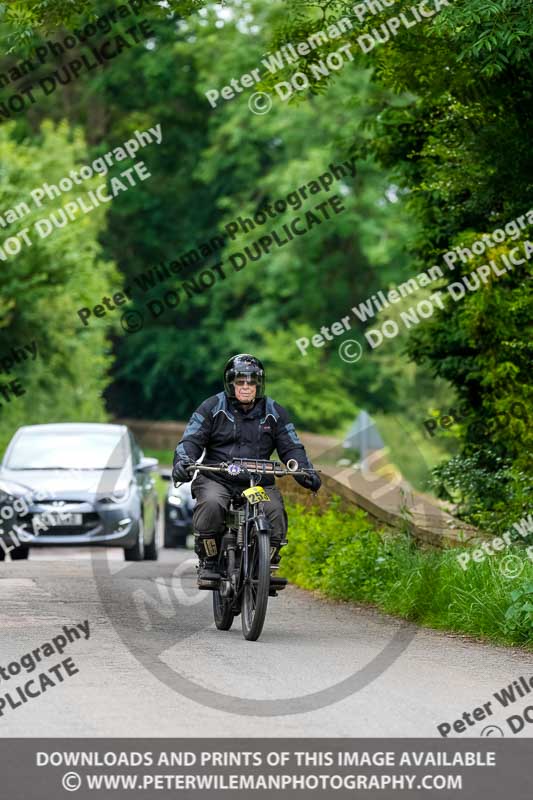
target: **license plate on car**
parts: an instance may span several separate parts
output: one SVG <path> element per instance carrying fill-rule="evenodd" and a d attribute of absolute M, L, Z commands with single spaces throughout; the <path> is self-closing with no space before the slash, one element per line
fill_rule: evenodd
<path fill-rule="evenodd" d="M 50 512 L 46 514 L 35 514 L 32 521 L 33 523 L 34 530 L 42 531 L 43 529 L 55 527 L 80 527 L 83 521 L 83 517 L 81 513 L 69 513 L 67 512 L 61 513 Z"/>
<path fill-rule="evenodd" d="M 251 487 L 243 491 L 243 494 L 248 500 L 251 504 L 262 502 L 270 501 L 270 499 L 263 487 L 259 486 L 254 486 L 256 487 Z"/>

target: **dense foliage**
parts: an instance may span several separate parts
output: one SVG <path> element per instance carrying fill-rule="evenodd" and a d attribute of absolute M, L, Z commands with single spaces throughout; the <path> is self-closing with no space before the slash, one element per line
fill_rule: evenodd
<path fill-rule="evenodd" d="M 402 27 L 397 36 L 358 58 L 373 68 L 373 84 L 382 89 L 381 98 L 369 113 L 365 139 L 357 141 L 358 153 L 371 154 L 393 173 L 399 185 L 407 190 L 406 209 L 419 222 L 418 235 L 412 253 L 412 274 L 442 261 L 442 254 L 458 246 L 467 247 L 529 211 L 533 207 L 532 102 L 532 41 L 533 6 L 520 0 L 463 0 L 446 5 L 435 18 L 407 30 Z M 515 403 L 531 410 L 533 394 L 529 378 L 533 351 L 530 338 L 533 315 L 530 263 L 524 263 L 501 276 L 494 276 L 457 303 L 447 296 L 444 310 L 437 309 L 430 320 L 411 331 L 407 349 L 417 364 L 424 364 L 454 387 L 456 397 L 471 410 L 462 427 L 462 453 L 436 475 L 445 495 L 461 501 L 463 510 L 473 521 L 480 522 L 479 506 L 490 512 L 505 511 L 516 519 L 529 507 L 530 497 L 523 488 L 524 472 L 531 474 L 532 422 L 513 413 Z M 277 43 L 303 37 L 302 33 L 318 29 L 325 23 L 317 15 L 317 3 L 294 3 L 294 18 L 278 27 Z M 442 286 L 511 251 L 519 243 L 509 238 L 464 263 L 458 259 Z M 457 490 L 467 474 L 475 482 L 475 475 L 502 476 L 506 477 L 496 494 L 478 484 L 473 505 Z M 348 38 L 355 44 L 356 39 L 413 4 L 400 1 L 380 14 L 365 16 Z M 352 3 L 321 3 L 331 20 L 350 13 Z M 525 240 L 532 230 L 531 215 L 520 239 Z M 299 66 L 307 71 L 315 56 L 310 55 Z"/>
<path fill-rule="evenodd" d="M 37 423 L 54 419 L 100 421 L 106 417 L 102 396 L 111 363 L 111 354 L 103 330 L 94 328 L 79 335 L 76 311 L 79 302 L 107 291 L 112 280 L 118 281 L 118 275 L 104 258 L 97 238 L 105 226 L 105 210 L 100 208 L 86 218 L 81 228 L 67 227 L 57 229 L 45 239 L 28 233 L 31 244 L 24 245 L 18 255 L 2 263 L 2 288 L 0 296 L 0 356 L 2 367 L 1 384 L 7 387 L 12 380 L 19 381 L 24 393 L 19 396 L 8 391 L 1 399 L 0 447 L 4 447 L 12 433 L 19 425 Z M 8 209 L 29 199 L 29 193 L 42 183 L 42 176 L 46 175 L 51 183 L 68 173 L 79 160 L 88 157 L 82 132 L 70 130 L 66 123 L 56 126 L 46 122 L 41 128 L 39 142 L 25 140 L 22 147 L 14 138 L 12 124 L 0 127 L 0 162 L 2 170 L 0 189 L 0 208 Z M 33 207 L 31 214 L 24 218 L 23 224 L 32 233 L 32 224 L 45 214 Z M 9 371 L 4 371 L 4 358 L 13 360 Z M 68 201 L 74 196 L 72 191 L 65 196 Z M 56 200 L 47 211 L 59 205 Z"/>
<path fill-rule="evenodd" d="M 411 537 L 376 529 L 362 510 L 348 513 L 340 511 L 335 502 L 322 513 L 296 505 L 289 507 L 290 542 L 282 551 L 281 569 L 284 576 L 304 588 L 318 591 L 332 598 L 372 604 L 389 613 L 432 627 L 486 637 L 495 641 L 533 646 L 533 564 L 528 558 L 524 547 L 514 546 L 479 563 L 471 561 L 464 570 L 457 559 L 460 549 L 425 551 L 415 546 Z M 513 580 L 501 573 L 502 561 L 511 554 L 520 560 L 524 567 Z"/>

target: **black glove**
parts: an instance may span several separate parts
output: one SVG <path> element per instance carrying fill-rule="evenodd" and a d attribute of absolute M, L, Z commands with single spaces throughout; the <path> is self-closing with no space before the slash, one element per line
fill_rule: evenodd
<path fill-rule="evenodd" d="M 179 482 L 189 482 L 191 479 L 191 475 L 187 468 L 189 466 L 193 463 L 191 461 L 182 460 L 175 463 L 172 472 L 172 478 L 174 483 Z"/>
<path fill-rule="evenodd" d="M 302 484 L 304 488 L 308 489 L 313 492 L 317 492 L 320 488 L 322 484 L 321 480 L 317 473 L 313 472 L 314 473 L 309 473 L 303 476 Z"/>

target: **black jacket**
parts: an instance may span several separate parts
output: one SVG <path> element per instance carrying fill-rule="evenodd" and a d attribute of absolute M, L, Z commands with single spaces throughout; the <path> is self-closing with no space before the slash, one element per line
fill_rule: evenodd
<path fill-rule="evenodd" d="M 245 412 L 237 401 L 222 392 L 205 400 L 192 415 L 181 439 L 175 450 L 174 465 L 185 457 L 197 462 L 205 447 L 206 453 L 203 463 L 207 465 L 217 465 L 221 462 L 228 462 L 235 458 L 269 459 L 275 449 L 280 459 L 285 463 L 290 459 L 296 459 L 301 468 L 313 468 L 303 446 L 285 409 L 269 397 L 258 400 L 250 411 Z M 248 482 L 244 477 L 234 477 L 212 473 L 202 474 L 227 485 L 241 485 Z M 260 481 L 261 485 L 267 486 L 275 484 L 275 477 L 266 475 Z M 303 478 L 295 476 L 295 480 L 303 485 Z"/>

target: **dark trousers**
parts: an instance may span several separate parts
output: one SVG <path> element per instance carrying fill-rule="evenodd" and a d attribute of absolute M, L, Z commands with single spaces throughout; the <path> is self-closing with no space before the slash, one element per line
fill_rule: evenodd
<path fill-rule="evenodd" d="M 204 475 L 199 475 L 192 483 L 192 492 L 197 501 L 193 514 L 193 521 L 194 531 L 200 535 L 211 534 L 218 534 L 223 532 L 225 511 L 229 507 L 232 491 L 222 484 L 208 478 Z M 272 525 L 272 540 L 283 540 L 287 531 L 287 516 L 280 491 L 277 487 L 266 487 L 266 491 L 270 498 L 270 502 L 265 502 L 263 506 L 266 514 Z"/>

